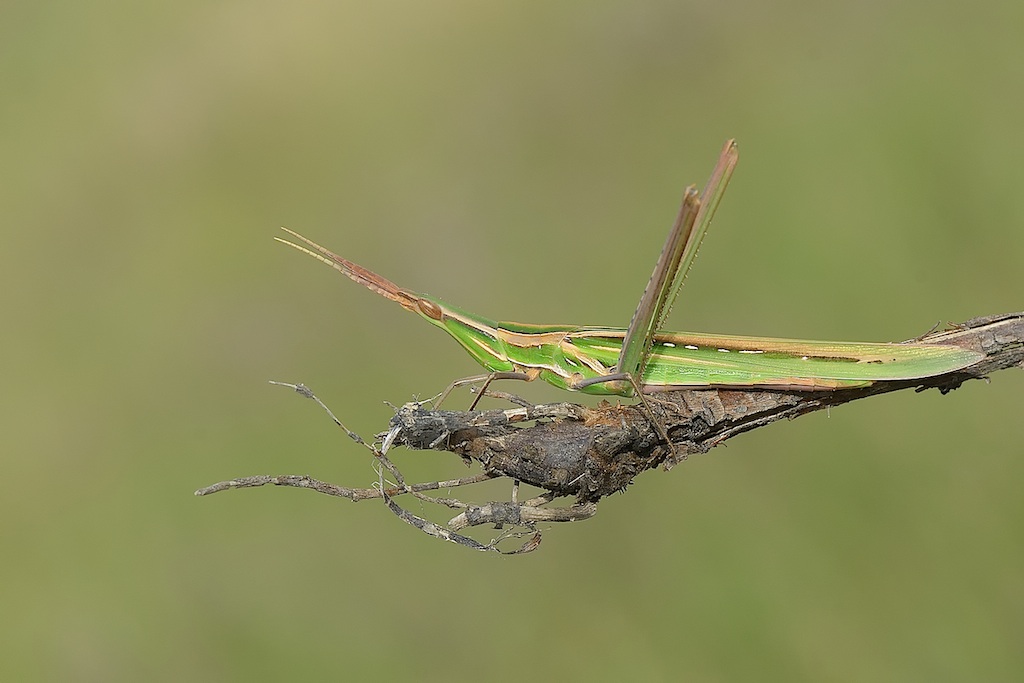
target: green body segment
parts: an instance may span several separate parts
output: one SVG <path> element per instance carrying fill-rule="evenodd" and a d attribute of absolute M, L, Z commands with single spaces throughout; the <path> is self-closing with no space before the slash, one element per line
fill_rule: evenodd
<path fill-rule="evenodd" d="M 806 391 L 861 387 L 880 381 L 914 380 L 955 371 L 977 362 L 983 355 L 960 347 L 911 343 L 832 342 L 731 336 L 698 333 L 666 332 L 657 334 L 639 383 L 646 394 L 676 389 L 729 388 L 769 388 Z M 480 365 L 491 371 L 532 373 L 556 387 L 602 395 L 629 395 L 632 388 L 611 382 L 587 384 L 583 381 L 612 374 L 620 357 L 625 329 L 558 325 L 546 326 L 493 321 L 460 310 L 432 297 L 417 295 L 433 303 L 444 315 L 439 319 L 423 314 L 426 320 L 450 333 Z"/>

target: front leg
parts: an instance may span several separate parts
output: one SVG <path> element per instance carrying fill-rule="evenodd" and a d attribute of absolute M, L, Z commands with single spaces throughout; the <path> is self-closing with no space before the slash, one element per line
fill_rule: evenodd
<path fill-rule="evenodd" d="M 512 371 L 492 372 L 484 375 L 480 375 L 463 378 L 454 381 L 434 399 L 429 402 L 433 404 L 434 409 L 438 409 L 441 404 L 455 388 L 462 386 L 483 382 L 480 391 L 470 406 L 469 411 L 474 410 L 484 392 L 493 380 L 508 379 L 531 382 L 537 379 L 541 373 L 539 369 L 530 368 L 524 372 Z"/>

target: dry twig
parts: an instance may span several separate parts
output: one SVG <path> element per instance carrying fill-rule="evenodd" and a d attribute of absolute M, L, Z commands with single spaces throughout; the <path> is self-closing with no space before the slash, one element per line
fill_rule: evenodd
<path fill-rule="evenodd" d="M 520 402 L 512 409 L 464 412 L 427 410 L 419 403 L 409 403 L 397 410 L 381 447 L 369 444 L 348 429 L 304 385 L 285 385 L 318 402 L 347 435 L 373 452 L 381 467 L 395 479 L 395 484 L 386 487 L 382 476 L 376 488 L 349 489 L 302 476 L 258 476 L 225 481 L 196 491 L 197 495 L 268 484 L 302 487 L 355 501 L 380 497 L 399 518 L 433 536 L 478 550 L 495 550 L 504 538 L 528 535 L 528 540 L 512 553 L 530 552 L 541 542 L 537 523 L 580 520 L 594 516 L 599 499 L 625 488 L 640 472 L 660 466 L 670 468 L 691 453 L 704 453 L 736 435 L 775 422 L 882 393 L 912 388 L 919 392 L 933 387 L 945 394 L 971 379 L 985 379 L 996 370 L 1024 366 L 1024 312 L 975 319 L 921 336 L 920 341 L 964 347 L 985 353 L 984 359 L 958 372 L 918 380 L 881 382 L 865 388 L 812 392 L 753 390 L 686 390 L 659 394 L 650 407 L 671 438 L 674 450 L 663 443 L 643 408 L 607 404 L 594 408 L 568 403 L 532 406 Z M 452 452 L 466 461 L 481 463 L 482 474 L 455 480 L 408 484 L 386 454 L 395 445 Z M 503 476 L 541 488 L 545 494 L 521 503 L 516 500 L 475 505 L 424 495 L 424 491 L 455 488 Z M 445 525 L 434 524 L 399 507 L 394 498 L 405 495 L 463 510 Z M 463 528 L 485 524 L 511 528 L 486 545 L 459 533 Z M 562 508 L 544 507 L 560 496 L 575 496 L 576 504 Z"/>

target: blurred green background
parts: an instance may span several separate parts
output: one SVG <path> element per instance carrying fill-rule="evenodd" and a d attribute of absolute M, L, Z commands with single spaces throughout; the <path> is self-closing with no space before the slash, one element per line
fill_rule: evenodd
<path fill-rule="evenodd" d="M 266 380 L 305 381 L 354 429 L 367 436 L 385 428 L 392 404 L 429 394 L 478 369 L 455 343 L 414 317 L 271 240 L 285 224 L 401 283 L 493 318 L 626 325 L 687 183 L 704 182 L 726 137 L 740 140 L 740 166 L 670 326 L 725 333 L 893 341 L 921 334 L 938 321 L 1024 309 L 1024 132 L 1024 6 L 1020 2 L 946 3 L 395 2 L 13 2 L 0 8 L 3 452 L 0 679 L 57 681 L 394 679 L 791 681 L 1020 680 L 1024 675 L 1023 372 L 1005 372 L 946 396 L 903 392 L 759 430 L 666 473 L 649 472 L 585 523 L 552 528 L 537 553 L 514 559 L 474 553 L 418 534 L 373 501 L 356 505 L 301 490 L 268 488 L 193 498 L 196 487 L 247 473 L 304 473 L 354 487 L 374 482 L 371 457 L 342 437 L 315 405 Z M 411 477 L 459 476 L 468 470 L 440 457 L 396 452 Z M 505 387 L 537 400 L 563 399 L 553 388 Z M 504 487 L 466 492 L 474 500 L 508 496 Z"/>

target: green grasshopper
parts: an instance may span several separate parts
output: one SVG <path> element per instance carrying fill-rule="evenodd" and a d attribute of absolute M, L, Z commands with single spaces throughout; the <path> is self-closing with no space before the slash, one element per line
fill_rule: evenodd
<path fill-rule="evenodd" d="M 765 389 L 795 391 L 816 391 L 863 387 L 879 382 L 921 379 L 962 369 L 980 360 L 984 354 L 956 347 L 914 342 L 898 343 L 831 342 L 662 331 L 662 325 L 692 263 L 738 160 L 737 145 L 729 140 L 702 194 L 693 185 L 686 189 L 678 215 L 628 328 L 589 327 L 570 325 L 537 325 L 495 321 L 466 312 L 433 297 L 407 290 L 286 228 L 282 228 L 309 248 L 279 238 L 275 239 L 317 258 L 362 285 L 447 331 L 491 374 L 461 380 L 455 384 L 498 379 L 543 380 L 559 388 L 593 394 L 634 396 L 681 389 Z"/>

